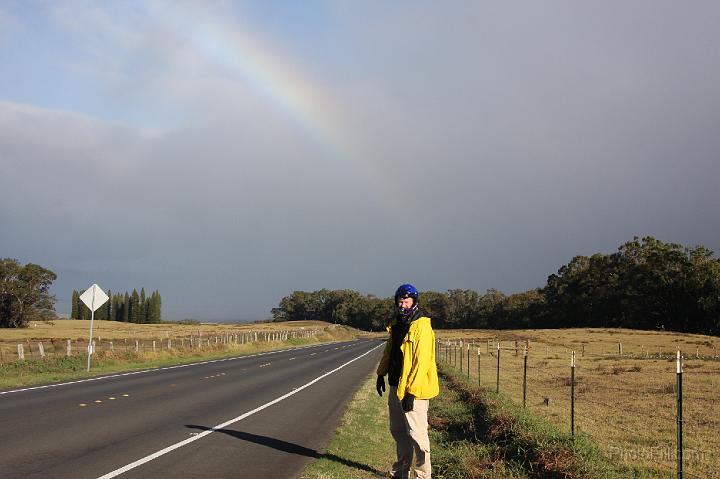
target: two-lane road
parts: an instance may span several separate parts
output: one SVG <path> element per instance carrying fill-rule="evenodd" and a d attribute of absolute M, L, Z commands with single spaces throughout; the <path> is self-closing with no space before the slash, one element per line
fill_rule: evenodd
<path fill-rule="evenodd" d="M 0 392 L 0 478 L 91 478 L 198 477 L 295 478 L 310 461 L 318 457 L 334 429 L 347 401 L 378 362 L 382 350 L 378 341 L 358 340 L 349 342 L 313 346 L 120 375 L 53 386 Z"/>

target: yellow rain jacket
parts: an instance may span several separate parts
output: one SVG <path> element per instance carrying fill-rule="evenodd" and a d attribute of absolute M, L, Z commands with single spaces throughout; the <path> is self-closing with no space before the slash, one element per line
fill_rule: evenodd
<path fill-rule="evenodd" d="M 398 399 L 402 400 L 406 393 L 412 394 L 416 399 L 431 399 L 439 394 L 439 384 L 436 365 L 435 352 L 435 337 L 430 318 L 423 316 L 410 323 L 410 326 L 401 346 L 403 357 L 403 366 L 397 389 Z M 391 334 L 387 341 L 382 359 L 377 369 L 377 374 L 383 376 L 388 373 L 392 343 Z"/>

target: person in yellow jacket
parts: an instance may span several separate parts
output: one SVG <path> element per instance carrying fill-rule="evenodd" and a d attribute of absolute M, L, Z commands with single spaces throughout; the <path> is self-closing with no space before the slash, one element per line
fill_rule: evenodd
<path fill-rule="evenodd" d="M 431 478 L 430 449 L 427 416 L 429 400 L 439 394 L 439 385 L 435 357 L 435 336 L 431 326 L 431 319 L 422 315 L 419 309 L 419 293 L 415 287 L 410 284 L 402 284 L 395 293 L 396 317 L 388 328 L 390 335 L 386 343 L 382 360 L 378 366 L 376 388 L 380 397 L 386 389 L 384 376 L 388 375 L 389 390 L 388 401 L 391 433 L 396 443 L 397 460 L 392 467 L 392 478 L 408 478 L 412 465 L 413 451 L 415 455 L 415 477 L 419 479 Z"/>

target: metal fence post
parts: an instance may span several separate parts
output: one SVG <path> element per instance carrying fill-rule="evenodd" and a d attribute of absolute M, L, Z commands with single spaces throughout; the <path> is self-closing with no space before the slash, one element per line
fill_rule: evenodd
<path fill-rule="evenodd" d="M 477 355 L 477 360 L 478 380 L 478 386 L 479 388 L 481 384 L 480 365 L 480 349 L 478 346 Z"/>
<path fill-rule="evenodd" d="M 467 370 L 468 382 L 470 379 L 470 345 L 468 342 L 467 347 L 467 355 L 466 353 L 467 359 Z"/>
<path fill-rule="evenodd" d="M 460 351 L 460 365 L 459 363 L 460 368 L 460 372 L 464 371 L 463 370 L 463 344 L 461 340 L 459 349 Z"/>
<path fill-rule="evenodd" d="M 497 344 L 497 364 L 496 385 L 496 392 L 499 393 L 500 383 L 500 341 L 498 341 Z"/>
<path fill-rule="evenodd" d="M 527 379 L 527 368 L 528 350 L 527 343 L 524 348 L 524 355 L 523 378 L 523 407 L 526 407 Z"/>
<path fill-rule="evenodd" d="M 571 364 L 571 434 L 574 436 L 575 427 L 574 426 L 575 400 L 575 368 L 576 364 L 575 355 L 575 351 L 572 351 Z"/>
<path fill-rule="evenodd" d="M 677 479 L 683 479 L 683 430 L 682 407 L 682 401 L 683 397 L 682 388 L 682 376 L 683 368 L 681 351 L 678 349 L 676 358 L 677 380 Z"/>

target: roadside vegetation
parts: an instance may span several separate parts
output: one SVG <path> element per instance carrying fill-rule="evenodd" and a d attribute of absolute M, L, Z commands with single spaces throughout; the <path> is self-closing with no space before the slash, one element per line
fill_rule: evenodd
<path fill-rule="evenodd" d="M 581 434 L 574 436 L 563 432 L 498 394 L 470 385 L 465 376 L 452 368 L 441 368 L 440 373 L 443 386 L 442 394 L 431 403 L 430 417 L 431 437 L 434 446 L 433 463 L 436 477 L 449 479 L 510 478 L 607 479 L 617 477 L 617 471 L 602 455 L 598 447 L 587 437 Z"/>
<path fill-rule="evenodd" d="M 601 479 L 618 477 L 615 470 L 587 437 L 561 433 L 553 426 L 529 414 L 500 395 L 480 390 L 465 382 L 464 378 L 451 368 L 442 368 L 440 376 L 442 393 L 431 401 L 429 416 L 433 477 L 440 479 L 516 478 Z M 375 375 L 371 374 L 349 404 L 340 425 L 321 458 L 310 465 L 302 475 L 302 479 L 365 479 L 388 476 L 395 452 L 394 442 L 388 430 L 387 399 L 375 393 Z"/>

